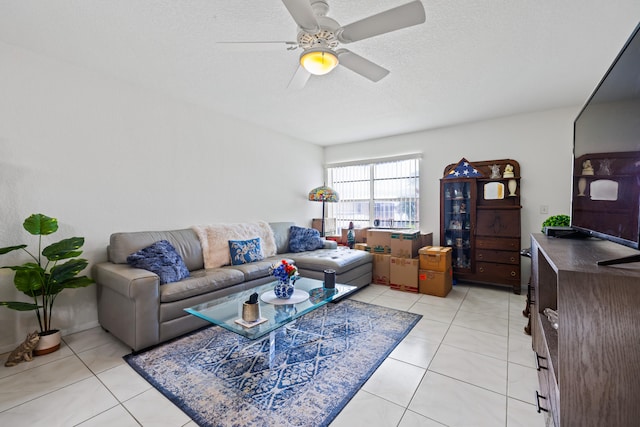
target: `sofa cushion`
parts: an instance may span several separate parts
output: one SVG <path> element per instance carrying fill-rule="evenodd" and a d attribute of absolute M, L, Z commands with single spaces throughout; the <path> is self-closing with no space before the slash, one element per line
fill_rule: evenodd
<path fill-rule="evenodd" d="M 258 237 L 253 239 L 243 240 L 230 240 L 228 241 L 232 265 L 241 265 L 243 264 L 261 260 L 264 258 L 261 246 L 261 239 Z"/>
<path fill-rule="evenodd" d="M 179 229 L 181 230 L 159 231 L 123 232 L 113 233 L 110 237 L 110 243 L 108 247 L 108 256 L 110 261 L 117 264 L 127 264 L 127 258 L 130 254 L 161 240 L 166 240 L 170 242 L 182 258 L 190 272 L 204 268 L 203 254 L 201 245 L 198 237 L 193 230 L 189 229 Z"/>
<path fill-rule="evenodd" d="M 244 280 L 248 281 L 270 276 L 270 267 L 277 262 L 281 261 L 283 259 L 280 257 L 269 257 L 271 258 L 266 258 L 260 261 L 248 263 L 240 265 L 231 266 L 225 267 L 239 271 L 244 274 Z"/>
<path fill-rule="evenodd" d="M 231 264 L 231 260 L 228 243 L 229 240 L 244 240 L 259 237 L 261 238 L 261 245 L 264 256 L 272 256 L 276 254 L 276 246 L 273 231 L 267 222 L 263 221 L 248 223 L 197 225 L 192 227 L 200 241 L 204 262 L 204 267 L 207 269 L 216 268 Z"/>
<path fill-rule="evenodd" d="M 203 270 L 192 272 L 191 277 L 185 279 L 178 282 L 171 283 L 160 287 L 160 299 L 162 303 L 177 301 L 199 295 L 227 288 L 244 282 L 244 276 L 240 271 L 227 267 L 213 269 Z"/>
<path fill-rule="evenodd" d="M 334 269 L 338 275 L 342 274 L 353 269 L 358 266 L 369 263 L 372 263 L 373 257 L 369 252 L 359 250 L 343 249 L 345 250 L 327 249 L 321 249 L 319 250 L 310 251 L 299 253 L 294 253 L 284 254 L 285 257 L 293 259 L 297 267 L 302 270 L 309 270 L 322 272 L 325 269 Z"/>
<path fill-rule="evenodd" d="M 179 281 L 185 278 L 189 277 L 189 272 L 182 258 L 168 240 L 160 240 L 145 248 L 131 254 L 127 258 L 127 263 L 133 267 L 148 270 L 158 275 L 160 279 L 160 285 Z"/>
<path fill-rule="evenodd" d="M 289 251 L 289 240 L 290 228 L 296 224 L 293 222 L 271 222 L 269 224 L 273 232 L 277 250 L 277 254 L 285 253 Z"/>
<path fill-rule="evenodd" d="M 311 228 L 306 228 L 295 226 L 290 226 L 289 251 L 294 253 L 324 248 L 324 242 L 320 235 L 319 231 Z"/>

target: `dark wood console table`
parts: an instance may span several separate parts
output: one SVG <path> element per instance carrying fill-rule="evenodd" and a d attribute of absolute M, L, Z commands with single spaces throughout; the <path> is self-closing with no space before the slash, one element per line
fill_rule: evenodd
<path fill-rule="evenodd" d="M 594 239 L 573 240 L 548 237 L 535 233 L 532 237 L 532 270 L 533 304 L 531 311 L 533 348 L 536 353 L 539 382 L 538 401 L 539 411 L 546 411 L 552 426 L 638 426 L 640 418 L 640 263 L 611 266 L 597 266 L 596 261 L 632 255 L 638 251 L 606 241 Z M 558 312 L 558 330 L 554 329 L 543 312 L 546 307 Z"/>

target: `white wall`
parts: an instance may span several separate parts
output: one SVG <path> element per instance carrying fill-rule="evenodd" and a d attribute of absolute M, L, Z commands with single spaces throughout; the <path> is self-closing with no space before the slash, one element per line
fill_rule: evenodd
<path fill-rule="evenodd" d="M 570 213 L 571 176 L 573 140 L 573 122 L 580 108 L 576 107 L 515 116 L 375 140 L 343 145 L 325 147 L 325 162 L 329 164 L 362 159 L 365 152 L 367 158 L 377 158 L 422 152 L 420 202 L 421 231 L 434 233 L 434 243 L 439 242 L 440 179 L 447 165 L 456 163 L 463 157 L 471 162 L 507 158 L 517 160 L 521 166 L 522 247 L 529 247 L 529 233 L 540 232 L 542 222 L 550 215 Z M 523 284 L 528 281 L 530 265 L 526 260 L 522 265 Z M 540 214 L 540 205 L 548 206 L 549 214 Z"/>
<path fill-rule="evenodd" d="M 307 191 L 321 183 L 323 150 L 319 147 L 120 82 L 0 43 L 0 118 L 0 188 L 1 202 L 0 247 L 36 241 L 20 227 L 24 218 L 38 211 L 58 218 L 62 227 L 49 241 L 77 235 L 86 237 L 85 255 L 92 264 L 104 260 L 111 232 L 179 228 L 202 223 L 246 221 L 260 219 L 271 221 L 291 220 L 303 225 L 321 213 L 319 205 L 306 200 Z M 546 216 L 539 213 L 540 205 L 549 205 L 549 214 L 570 213 L 570 191 L 572 126 L 578 107 L 505 118 L 352 144 L 325 147 L 324 163 L 331 163 L 423 152 L 421 179 L 421 230 L 432 231 L 439 240 L 439 182 L 445 166 L 465 156 L 469 161 L 513 158 L 521 164 L 523 248 L 530 232 L 537 232 Z M 97 325 L 95 287 L 62 293 L 57 305 L 55 324 L 67 334 Z M 35 325 L 33 313 L 18 313 L 0 307 L 0 353 L 11 350 Z M 12 271 L 0 269 L 0 300 L 20 299 L 12 284 Z M 0 266 L 23 262 L 25 258 L 11 253 L 0 258 Z M 523 280 L 528 279 L 528 263 L 523 264 Z"/>
<path fill-rule="evenodd" d="M 294 222 L 310 226 L 310 218 L 320 216 L 320 204 L 307 201 L 308 190 L 322 184 L 322 148 L 157 94 L 0 43 L 0 196 L 0 247 L 26 243 L 33 249 L 38 241 L 22 228 L 23 219 L 33 213 L 42 213 L 58 218 L 61 226 L 57 233 L 47 238 L 48 243 L 76 235 L 86 237 L 84 256 L 93 264 L 106 259 L 106 248 L 111 232 L 183 228 L 196 224 L 258 220 Z M 54 326 L 70 333 L 97 325 L 96 290 L 92 288 L 65 291 L 56 303 Z M 36 329 L 33 312 L 19 313 L 0 307 L 0 353 L 11 350 L 30 331 Z M 2 269 L 0 273 L 0 300 L 19 300 L 23 295 L 15 291 L 12 282 L 13 272 Z M 13 253 L 0 257 L 0 266 L 26 262 L 26 257 Z"/>

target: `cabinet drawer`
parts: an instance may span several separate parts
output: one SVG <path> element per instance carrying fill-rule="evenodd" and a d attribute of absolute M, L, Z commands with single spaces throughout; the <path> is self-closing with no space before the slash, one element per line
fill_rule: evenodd
<path fill-rule="evenodd" d="M 559 409 L 559 391 L 550 366 L 550 359 L 544 338 L 541 332 L 542 326 L 537 323 L 541 320 L 536 318 L 537 329 L 532 337 L 536 359 L 536 364 L 538 372 L 539 390 L 538 404 L 543 408 L 549 411 L 546 416 L 551 418 L 552 422 L 546 425 L 555 426 L 559 426 L 558 419 Z M 534 307 L 532 314 L 536 312 Z"/>
<path fill-rule="evenodd" d="M 495 281 L 499 283 L 506 281 L 509 283 L 513 281 L 520 281 L 520 265 L 497 264 L 477 262 L 476 274 L 479 279 L 485 281 Z"/>
<path fill-rule="evenodd" d="M 504 251 L 485 249 L 478 249 L 476 253 L 476 260 L 482 262 L 492 262 L 508 264 L 515 264 L 519 265 L 520 261 L 520 256 L 519 252 L 513 251 Z"/>
<path fill-rule="evenodd" d="M 520 250 L 520 238 L 500 238 L 480 237 L 476 237 L 476 249 L 483 249 L 502 250 L 509 251 L 511 250 L 516 251 Z"/>
<path fill-rule="evenodd" d="M 476 235 L 503 237 L 520 237 L 520 210 L 503 210 L 495 209 L 487 210 L 477 209 L 476 225 Z"/>

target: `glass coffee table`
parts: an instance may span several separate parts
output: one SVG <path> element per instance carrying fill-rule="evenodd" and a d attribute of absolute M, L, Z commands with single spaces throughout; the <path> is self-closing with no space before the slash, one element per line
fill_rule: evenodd
<path fill-rule="evenodd" d="M 296 292 L 290 300 L 281 300 L 276 298 L 273 291 L 276 281 L 249 290 L 240 292 L 192 307 L 184 310 L 189 313 L 250 339 L 257 339 L 277 329 L 290 323 L 301 316 L 330 302 L 341 298 L 354 292 L 357 288 L 356 286 L 336 284 L 334 289 L 327 289 L 323 287 L 323 281 L 307 278 L 300 278 L 295 283 Z M 260 315 L 262 323 L 254 322 L 248 323 L 246 327 L 242 325 L 242 306 L 255 291 L 259 294 Z"/>

